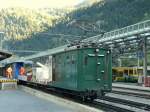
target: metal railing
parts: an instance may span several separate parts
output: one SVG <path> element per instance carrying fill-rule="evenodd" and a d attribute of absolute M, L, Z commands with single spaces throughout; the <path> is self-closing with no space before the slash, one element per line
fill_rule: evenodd
<path fill-rule="evenodd" d="M 85 42 L 87 42 L 89 41 L 101 43 L 109 41 L 111 41 L 124 38 L 127 37 L 129 37 L 135 35 L 146 33 L 150 31 L 150 20 L 146 20 L 148 21 L 145 21 L 135 24 L 119 29 L 115 30 L 105 33 L 104 34 L 103 36 L 101 35 L 94 36 L 87 39 L 82 40 Z"/>

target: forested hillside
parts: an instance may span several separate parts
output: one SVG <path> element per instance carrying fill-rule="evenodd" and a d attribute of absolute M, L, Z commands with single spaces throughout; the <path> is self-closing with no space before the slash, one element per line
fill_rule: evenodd
<path fill-rule="evenodd" d="M 0 21 L 4 21 L 2 23 L 1 29 L 6 31 L 6 36 L 12 39 L 4 42 L 6 43 L 4 47 L 6 47 L 9 49 L 14 49 L 37 50 L 43 50 L 61 45 L 66 43 L 67 41 L 66 40 L 82 39 L 86 37 L 90 37 L 91 36 L 96 35 L 102 32 L 105 32 L 130 25 L 144 20 L 150 19 L 150 0 L 100 0 L 100 2 L 94 2 L 96 3 L 91 6 L 81 7 L 78 6 L 76 10 L 70 11 L 66 11 L 64 8 L 64 13 L 57 9 L 54 15 L 51 10 L 48 14 L 48 11 L 44 11 L 44 15 L 42 10 L 36 12 L 28 10 L 22 11 L 15 9 L 2 10 L 0 13 Z M 75 35 L 77 35 L 75 36 L 71 36 L 57 35 L 55 34 Z M 76 37 L 76 36 L 82 36 L 80 37 Z M 66 13 L 66 12 L 70 12 L 71 13 Z M 42 32 L 43 33 L 38 33 L 38 32 Z M 59 15 L 62 14 L 64 15 Z M 8 45 L 10 46 L 5 46 Z"/>
<path fill-rule="evenodd" d="M 1 23 L 0 27 L 0 31 L 4 31 L 6 37 L 11 39 L 20 40 L 28 38 L 30 38 L 30 35 L 34 32 L 42 32 L 46 30 L 47 28 L 52 27 L 55 23 L 56 20 L 60 18 L 59 17 L 54 15 L 52 16 L 46 13 L 33 10 L 25 9 L 18 8 L 18 9 L 11 8 L 9 9 L 4 9 L 0 10 L 0 23 Z"/>

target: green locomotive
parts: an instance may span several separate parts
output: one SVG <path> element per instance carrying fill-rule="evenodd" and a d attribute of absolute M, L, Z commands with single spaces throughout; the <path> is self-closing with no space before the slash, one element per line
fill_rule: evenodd
<path fill-rule="evenodd" d="M 110 92 L 112 87 L 112 79 L 111 60 L 111 54 L 110 50 L 108 50 L 101 48 L 92 48 L 88 47 L 84 48 L 85 47 L 81 48 L 68 49 L 62 52 L 57 53 L 52 55 L 52 82 L 47 85 L 49 85 L 58 88 L 60 88 L 66 91 L 79 95 L 83 98 L 89 98 L 94 99 L 98 96 L 100 96 L 104 95 L 105 92 Z"/>

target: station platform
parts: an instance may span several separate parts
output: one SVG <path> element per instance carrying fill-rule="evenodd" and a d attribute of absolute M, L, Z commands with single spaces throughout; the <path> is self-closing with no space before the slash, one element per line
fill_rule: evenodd
<path fill-rule="evenodd" d="M 23 91 L 19 90 L 3 90 L 5 91 L 0 91 L 0 111 L 3 112 L 75 112 L 75 111 L 69 108 L 65 107 L 62 106 L 46 100 L 38 98 L 38 97 L 31 95 Z"/>
<path fill-rule="evenodd" d="M 46 93 L 42 91 L 38 90 L 28 87 L 20 85 L 17 86 L 19 87 L 15 90 L 0 90 L 0 112 L 104 112 L 103 110 L 97 109 L 93 107 L 75 102 L 62 97 L 59 97 L 52 94 Z"/>
<path fill-rule="evenodd" d="M 141 86 L 136 83 L 124 83 L 120 82 L 122 83 L 117 82 L 116 83 L 112 83 L 112 87 L 124 88 L 129 89 L 141 90 L 145 91 L 149 91 L 150 93 L 150 87 L 147 87 Z"/>

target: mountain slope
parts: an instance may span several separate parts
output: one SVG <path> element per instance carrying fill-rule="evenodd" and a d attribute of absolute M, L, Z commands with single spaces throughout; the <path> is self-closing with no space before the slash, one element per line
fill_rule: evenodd
<path fill-rule="evenodd" d="M 56 21 L 61 17 L 54 13 L 52 15 L 51 12 L 47 12 L 47 13 L 43 11 L 33 10 L 29 9 L 15 8 L 8 8 L 10 9 L 6 9 L 0 10 L 0 23 L 1 23 L 0 27 L 0 31 L 4 31 L 5 32 L 5 36 L 8 38 L 20 40 L 27 38 L 30 38 L 31 34 L 34 33 L 38 32 L 42 32 L 55 25 Z"/>
<path fill-rule="evenodd" d="M 53 20 L 49 22 L 45 22 L 41 25 L 37 25 L 37 23 L 41 22 L 42 17 L 36 21 L 32 22 L 32 18 L 30 22 L 26 17 L 24 20 L 19 20 L 23 23 L 21 24 L 27 23 L 24 21 L 29 21 L 26 25 L 30 27 L 31 27 L 32 32 L 31 35 L 26 36 L 21 38 L 25 38 L 30 37 L 27 39 L 16 41 L 11 42 L 13 41 L 6 42 L 9 46 L 6 47 L 9 49 L 18 49 L 43 50 L 65 44 L 67 41 L 65 40 L 70 40 L 81 39 L 92 36 L 97 35 L 103 31 L 107 32 L 115 29 L 124 27 L 144 20 L 150 19 L 150 1 L 148 0 L 104 0 L 97 3 L 97 2 L 91 6 L 80 8 L 64 15 L 61 17 L 57 17 L 57 16 L 52 19 L 48 19 L 48 21 Z M 51 35 L 52 34 L 57 34 L 76 35 L 80 35 L 77 37 L 73 36 L 69 36 Z M 33 34 L 35 32 L 42 32 L 46 34 Z M 4 20 L 7 20 L 7 16 L 3 16 Z M 13 20 L 13 19 L 10 15 L 9 21 Z M 50 12 L 48 16 L 49 17 L 50 16 L 52 12 Z M 24 29 L 23 25 L 19 27 Z M 18 18 L 17 14 L 14 18 Z M 41 26 L 39 27 L 35 28 L 37 27 L 35 26 Z M 20 17 L 24 17 L 25 15 L 24 16 L 20 16 Z M 41 15 L 41 11 L 39 15 Z M 15 32 L 11 32 L 9 33 L 13 33 Z M 59 14 L 59 11 L 55 11 L 58 12 Z M 39 30 L 36 29 L 38 28 Z M 19 48 L 17 47 L 20 46 Z"/>

